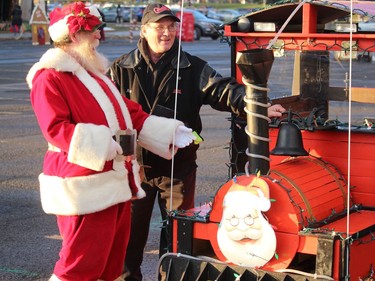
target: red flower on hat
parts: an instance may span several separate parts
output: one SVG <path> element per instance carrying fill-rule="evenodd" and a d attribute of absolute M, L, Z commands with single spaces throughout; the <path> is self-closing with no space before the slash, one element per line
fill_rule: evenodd
<path fill-rule="evenodd" d="M 70 35 L 71 34 L 73 34 L 81 30 L 90 31 L 91 31 L 97 26 L 101 24 L 101 22 L 98 17 L 94 16 L 95 15 L 90 14 L 90 10 L 86 7 L 84 3 L 80 2 L 78 2 L 73 5 L 72 4 L 71 13 L 72 14 L 67 20 Z"/>

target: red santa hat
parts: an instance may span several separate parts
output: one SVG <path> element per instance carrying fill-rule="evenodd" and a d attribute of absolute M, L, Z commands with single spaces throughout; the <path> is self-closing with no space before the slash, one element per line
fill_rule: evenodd
<path fill-rule="evenodd" d="M 73 34 L 77 32 L 82 30 L 87 31 L 94 31 L 105 23 L 102 22 L 101 16 L 98 10 L 95 6 L 91 6 L 87 7 L 84 3 L 80 2 L 76 2 L 71 4 L 67 5 L 62 8 L 55 8 L 50 14 L 50 25 L 48 29 L 50 36 L 53 41 L 58 42 L 66 38 L 69 34 Z"/>
<path fill-rule="evenodd" d="M 240 204 L 253 205 L 257 209 L 261 211 L 266 211 L 270 209 L 269 187 L 266 181 L 261 178 L 254 176 L 249 185 L 244 186 L 239 184 L 235 183 L 230 187 L 227 193 L 224 198 L 223 207 L 226 207 L 230 205 L 242 205 Z"/>

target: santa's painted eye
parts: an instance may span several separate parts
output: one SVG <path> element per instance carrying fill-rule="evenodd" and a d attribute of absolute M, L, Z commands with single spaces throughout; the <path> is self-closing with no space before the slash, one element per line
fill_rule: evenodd
<path fill-rule="evenodd" d="M 239 218 L 232 216 L 234 217 L 232 217 L 229 219 L 228 219 L 231 225 L 235 227 L 236 226 L 238 226 L 239 222 Z"/>
<path fill-rule="evenodd" d="M 249 215 L 244 218 L 244 222 L 246 225 L 250 225 L 249 226 L 254 224 L 254 218 L 250 215 Z"/>
<path fill-rule="evenodd" d="M 250 226 L 254 224 L 254 221 L 257 217 L 258 216 L 254 217 L 250 214 L 245 217 L 241 218 L 235 217 L 237 216 L 232 216 L 232 217 L 225 220 L 229 221 L 230 225 L 234 227 L 238 226 L 241 220 L 248 226 Z"/>

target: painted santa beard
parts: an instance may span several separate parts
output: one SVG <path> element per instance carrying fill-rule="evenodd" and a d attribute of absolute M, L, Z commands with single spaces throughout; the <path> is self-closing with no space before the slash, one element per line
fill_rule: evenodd
<path fill-rule="evenodd" d="M 225 228 L 227 232 L 228 237 L 235 241 L 239 241 L 246 238 L 255 240 L 259 239 L 262 235 L 263 233 L 261 225 L 257 226 L 252 226 L 245 230 L 241 230 L 236 228 L 225 226 Z"/>
<path fill-rule="evenodd" d="M 243 240 L 234 240 L 231 235 L 224 226 L 219 227 L 217 235 L 217 239 L 220 250 L 228 261 L 240 265 L 250 267 L 257 267 L 262 266 L 272 258 L 276 249 L 276 237 L 272 228 L 264 218 L 260 216 L 259 218 L 261 227 L 260 225 L 261 236 L 256 240 L 245 239 Z"/>

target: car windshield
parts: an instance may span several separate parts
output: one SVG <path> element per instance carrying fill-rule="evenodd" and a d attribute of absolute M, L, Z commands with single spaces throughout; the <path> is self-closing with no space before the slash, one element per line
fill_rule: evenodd
<path fill-rule="evenodd" d="M 206 19 L 206 17 L 201 13 L 197 11 L 193 11 L 194 18 L 197 19 Z"/>

